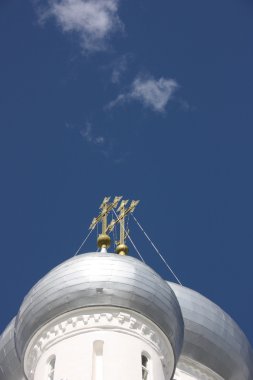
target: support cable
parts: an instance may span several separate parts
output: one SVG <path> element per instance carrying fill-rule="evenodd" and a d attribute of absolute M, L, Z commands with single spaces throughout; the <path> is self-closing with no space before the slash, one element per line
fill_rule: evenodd
<path fill-rule="evenodd" d="M 143 262 L 144 264 L 145 262 L 142 256 L 137 248 L 134 243 L 129 234 L 128 233 L 128 237 L 131 243 L 139 256 Z"/>
<path fill-rule="evenodd" d="M 145 262 L 142 256 L 136 246 L 131 238 L 129 233 L 128 232 L 127 236 L 129 239 L 134 248 L 142 261 L 143 261 L 144 264 Z M 113 211 L 117 219 L 117 215 L 115 211 L 114 212 L 114 208 L 112 211 Z M 124 233 L 126 233 L 126 231 L 124 227 L 123 225 Z"/>
<path fill-rule="evenodd" d="M 85 239 L 84 239 L 82 243 L 78 249 L 75 253 L 74 256 L 75 256 L 79 253 L 81 249 L 88 239 L 92 232 L 93 232 L 94 228 L 92 229 L 91 229 Z"/>
<path fill-rule="evenodd" d="M 169 270 L 180 285 L 182 285 L 181 281 L 179 279 L 175 273 L 166 261 L 155 245 L 147 234 L 144 230 L 143 228 L 133 214 L 131 214 L 133 218 L 146 237 L 153 247 L 156 252 L 162 260 L 166 266 L 168 270 Z"/>

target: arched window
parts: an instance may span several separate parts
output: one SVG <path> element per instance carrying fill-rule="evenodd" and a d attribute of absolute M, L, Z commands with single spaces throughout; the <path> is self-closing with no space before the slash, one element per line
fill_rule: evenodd
<path fill-rule="evenodd" d="M 55 355 L 53 356 L 51 356 L 48 361 L 47 366 L 47 376 L 46 380 L 54 380 L 55 366 L 56 359 Z"/>
<path fill-rule="evenodd" d="M 142 371 L 142 380 L 150 380 L 150 360 L 147 354 L 142 353 L 141 357 Z"/>
<path fill-rule="evenodd" d="M 104 342 L 100 340 L 98 340 L 93 343 L 93 355 L 92 374 L 92 380 L 103 380 L 103 348 Z"/>

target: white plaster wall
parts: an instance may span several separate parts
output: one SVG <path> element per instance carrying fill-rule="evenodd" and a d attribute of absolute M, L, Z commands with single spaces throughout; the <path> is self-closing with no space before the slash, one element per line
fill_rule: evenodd
<path fill-rule="evenodd" d="M 148 353 L 151 359 L 150 366 L 150 379 L 165 380 L 161 360 L 157 353 L 146 343 L 135 337 L 122 333 L 106 331 L 100 331 L 79 335 L 65 339 L 54 345 L 46 352 L 42 356 L 37 364 L 34 376 L 34 380 L 47 380 L 47 364 L 48 360 L 52 355 L 56 355 L 55 372 L 54 380 L 87 380 L 101 380 L 92 377 L 93 349 L 93 345 L 94 341 L 99 340 L 104 342 L 102 359 L 103 361 L 103 380 L 142 380 L 141 355 L 143 351 Z"/>
<path fill-rule="evenodd" d="M 75 336 L 65 339 L 50 347 L 50 349 L 44 353 L 37 364 L 34 376 L 34 380 L 47 380 L 47 364 L 49 359 L 52 355 L 56 355 L 55 372 L 54 380 L 84 380 L 88 379 L 93 380 L 101 380 L 92 377 L 93 349 L 93 343 L 97 340 L 104 341 L 102 358 L 103 362 L 103 380 L 141 380 L 142 376 L 141 357 L 142 352 L 147 352 L 151 358 L 150 363 L 151 379 L 165 380 L 161 360 L 157 353 L 146 343 L 135 337 L 123 333 L 106 331 L 99 331 Z"/>
<path fill-rule="evenodd" d="M 149 366 L 149 376 L 147 380 L 169 380 L 173 371 L 174 361 L 170 345 L 167 339 L 159 329 L 143 317 L 129 311 L 123 313 L 114 309 L 111 313 L 102 311 L 96 314 L 86 311 L 86 315 L 79 314 L 65 315 L 45 326 L 32 340 L 25 356 L 25 366 L 28 380 L 48 380 L 48 361 L 54 354 L 56 358 L 54 380 L 142 380 L 142 368 L 141 355 L 147 353 L 150 359 Z M 94 345 L 96 341 L 103 341 L 103 352 L 98 361 L 103 368 L 94 377 Z"/>

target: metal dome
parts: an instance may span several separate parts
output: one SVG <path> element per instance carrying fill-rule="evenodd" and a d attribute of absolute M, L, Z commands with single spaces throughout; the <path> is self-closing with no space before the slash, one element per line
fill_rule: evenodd
<path fill-rule="evenodd" d="M 231 317 L 215 304 L 197 292 L 174 283 L 168 282 L 174 291 L 178 299 L 183 315 L 185 327 L 184 342 L 181 357 L 189 358 L 209 368 L 226 380 L 253 380 L 253 354 L 252 349 L 245 335 Z"/>
<path fill-rule="evenodd" d="M 4 331 L 0 337 L 0 379 L 9 380 L 25 380 L 19 359 L 18 359 L 15 348 L 14 333 L 15 317 L 9 324 Z"/>
<path fill-rule="evenodd" d="M 62 314 L 82 307 L 103 306 L 113 306 L 133 310 L 145 316 L 154 322 L 164 333 L 168 338 L 174 352 L 176 363 L 180 353 L 183 341 L 184 325 L 180 307 L 174 293 L 166 282 L 151 268 L 135 258 L 106 253 L 90 253 L 73 257 L 52 270 L 34 286 L 25 298 L 20 308 L 16 321 L 16 346 L 19 357 L 23 358 L 27 345 L 36 331 L 49 321 Z"/>

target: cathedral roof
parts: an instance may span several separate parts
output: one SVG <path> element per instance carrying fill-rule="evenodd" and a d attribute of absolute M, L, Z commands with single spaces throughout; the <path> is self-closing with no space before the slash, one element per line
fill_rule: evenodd
<path fill-rule="evenodd" d="M 169 282 L 176 295 L 182 310 L 185 327 L 184 342 L 181 356 L 179 362 L 187 358 L 204 365 L 218 374 L 223 378 L 227 380 L 253 380 L 253 353 L 250 345 L 246 337 L 237 324 L 233 321 L 231 317 L 227 314 L 218 306 L 208 299 L 197 292 L 185 287 Z"/>
<path fill-rule="evenodd" d="M 106 253 L 90 253 L 73 257 L 56 267 L 37 283 L 26 296 L 20 308 L 16 321 L 16 345 L 19 357 L 22 358 L 30 339 L 42 326 L 59 315 L 82 307 L 105 306 L 113 306 L 133 310 L 145 316 L 155 323 L 164 333 L 168 337 L 175 355 L 175 361 L 177 361 L 182 347 L 184 326 L 180 307 L 174 293 L 166 282 L 151 268 L 135 258 Z"/>
<path fill-rule="evenodd" d="M 6 328 L 0 337 L 0 379 L 9 380 L 25 380 L 19 359 L 18 359 L 15 347 L 14 334 L 15 317 Z"/>
<path fill-rule="evenodd" d="M 151 268 L 135 258 L 106 253 L 90 253 L 73 257 L 53 269 L 32 288 L 25 298 L 21 306 L 17 317 L 12 320 L 0 337 L 0 380 L 24 380 L 21 363 L 27 346 L 30 340 L 37 331 L 48 322 L 62 314 L 84 307 L 105 306 L 119 307 L 137 312 L 153 321 L 164 333 L 168 337 L 175 355 L 175 363 L 179 357 L 178 367 L 193 363 L 209 368 L 224 379 L 229 380 L 253 380 L 253 355 L 251 347 L 246 337 L 238 326 L 222 309 L 205 297 L 193 290 L 164 280 Z"/>

